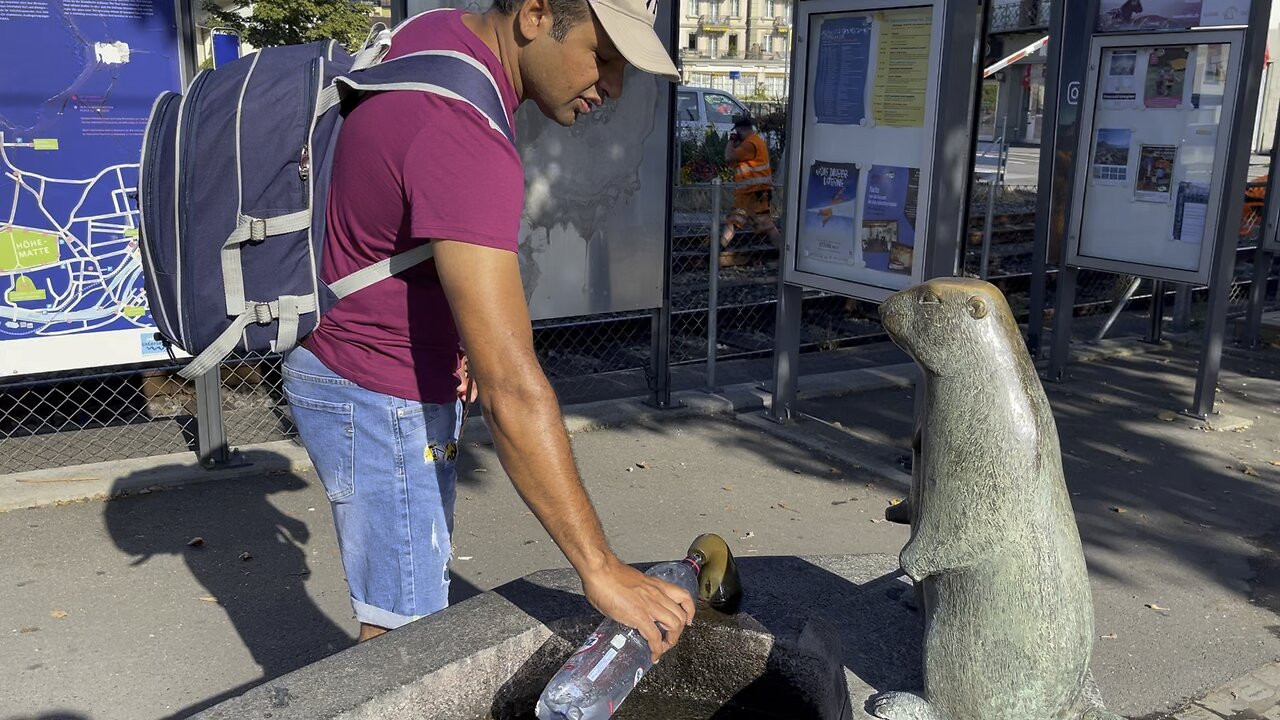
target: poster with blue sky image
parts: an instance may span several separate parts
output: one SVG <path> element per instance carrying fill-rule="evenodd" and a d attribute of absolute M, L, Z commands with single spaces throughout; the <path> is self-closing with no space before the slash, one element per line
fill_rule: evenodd
<path fill-rule="evenodd" d="M 857 187 L 859 178 L 859 170 L 855 164 L 821 162 L 816 160 L 811 167 L 805 203 L 804 232 L 802 246 L 807 256 L 817 261 L 851 264 L 855 256 Z"/>
<path fill-rule="evenodd" d="M 913 267 L 919 188 L 919 169 L 903 167 L 874 165 L 868 176 L 862 224 L 862 258 L 869 269 L 910 275 Z"/>

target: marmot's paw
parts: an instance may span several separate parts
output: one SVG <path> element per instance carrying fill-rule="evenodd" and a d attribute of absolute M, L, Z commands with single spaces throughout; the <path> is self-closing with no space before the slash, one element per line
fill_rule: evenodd
<path fill-rule="evenodd" d="M 946 720 L 941 715 L 937 714 L 927 701 L 917 695 L 904 692 L 888 692 L 877 696 L 873 702 L 872 712 L 875 716 L 884 720 Z"/>
<path fill-rule="evenodd" d="M 931 561 L 919 551 L 919 545 L 913 540 L 908 542 L 900 554 L 900 567 L 914 582 L 919 583 L 933 573 Z"/>

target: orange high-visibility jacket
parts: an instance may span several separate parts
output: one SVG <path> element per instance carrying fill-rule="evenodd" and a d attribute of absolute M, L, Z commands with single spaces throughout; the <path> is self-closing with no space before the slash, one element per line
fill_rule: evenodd
<path fill-rule="evenodd" d="M 757 134 L 753 133 L 745 139 L 737 151 L 740 156 L 747 156 L 735 163 L 734 183 L 738 185 L 734 195 L 751 195 L 771 188 L 773 181 L 768 150 L 762 138 Z M 744 147 L 750 145 L 750 150 Z"/>

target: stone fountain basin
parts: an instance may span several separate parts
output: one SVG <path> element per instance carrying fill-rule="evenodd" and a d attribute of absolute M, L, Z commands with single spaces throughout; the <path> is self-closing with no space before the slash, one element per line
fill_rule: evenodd
<path fill-rule="evenodd" d="M 738 559 L 745 595 L 739 612 L 729 617 L 703 606 L 678 646 L 653 669 L 614 717 L 620 720 L 767 720 L 836 720 L 869 718 L 863 707 L 874 692 L 920 687 L 920 619 L 910 602 L 911 588 L 894 557 L 881 555 L 797 557 L 746 557 Z M 203 720 L 288 719 L 532 720 L 534 703 L 548 680 L 602 618 L 583 599 L 577 577 L 570 569 L 537 572 L 257 687 L 195 716 Z"/>

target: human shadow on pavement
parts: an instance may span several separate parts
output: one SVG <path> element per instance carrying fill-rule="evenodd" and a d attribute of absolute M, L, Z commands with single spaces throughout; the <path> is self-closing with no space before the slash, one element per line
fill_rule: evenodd
<path fill-rule="evenodd" d="M 102 509 L 105 528 L 118 548 L 133 557 L 130 567 L 142 566 L 159 555 L 180 555 L 192 575 L 206 590 L 205 602 L 219 605 L 262 672 L 261 677 L 174 714 L 181 718 L 240 694 L 253 686 L 316 661 L 352 645 L 355 640 L 324 613 L 309 596 L 305 584 L 310 574 L 305 548 L 315 532 L 332 532 L 324 514 L 309 523 L 282 512 L 270 499 L 272 495 L 302 491 L 307 483 L 290 472 L 277 472 L 188 486 L 178 491 L 128 494 L 107 502 Z M 116 484 L 119 489 L 146 486 L 146 478 L 125 478 Z M 146 602 L 167 602 L 162 595 Z"/>

